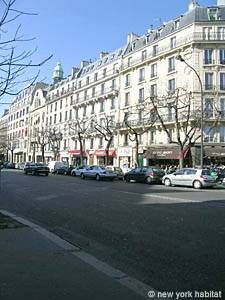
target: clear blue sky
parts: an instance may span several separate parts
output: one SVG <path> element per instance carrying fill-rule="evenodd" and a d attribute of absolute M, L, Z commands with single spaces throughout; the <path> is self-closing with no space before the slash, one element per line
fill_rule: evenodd
<path fill-rule="evenodd" d="M 38 49 L 33 58 L 36 63 L 47 57 L 48 55 L 53 54 L 53 58 L 42 67 L 40 79 L 45 78 L 47 82 L 50 82 L 54 66 L 59 60 L 62 64 L 65 75 L 69 75 L 73 66 L 79 66 L 81 60 L 98 58 L 100 51 L 111 51 L 125 45 L 128 32 L 134 32 L 141 35 L 147 32 L 151 25 L 158 27 L 160 22 L 167 21 L 174 18 L 187 11 L 188 7 L 188 0 L 174 0 L 166 1 L 140 0 L 136 1 L 126 0 L 52 0 L 17 0 L 17 8 L 30 12 L 35 12 L 39 15 L 22 17 L 20 21 L 22 24 L 22 30 L 25 35 L 29 37 L 36 37 L 36 39 L 27 45 L 29 49 L 37 47 Z M 204 6 L 216 4 L 216 0 L 198 0 L 199 4 Z M 2 106 L 0 106 L 0 113 L 2 110 Z"/>

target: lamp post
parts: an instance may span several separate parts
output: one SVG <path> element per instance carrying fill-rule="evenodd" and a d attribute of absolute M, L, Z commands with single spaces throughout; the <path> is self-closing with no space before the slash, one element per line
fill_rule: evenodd
<path fill-rule="evenodd" d="M 180 55 L 178 55 L 177 54 L 176 59 L 186 64 L 195 74 L 198 79 L 200 85 L 201 103 L 201 110 L 200 127 L 200 133 L 201 137 L 200 142 L 200 165 L 202 169 L 203 167 L 203 158 L 204 154 L 203 150 L 203 134 L 204 116 L 204 111 L 203 94 L 203 85 L 199 74 L 194 67 L 187 63 L 184 58 Z"/>

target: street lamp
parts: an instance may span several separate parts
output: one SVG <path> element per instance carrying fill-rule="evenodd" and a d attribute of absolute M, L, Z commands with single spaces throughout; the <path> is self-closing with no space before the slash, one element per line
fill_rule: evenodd
<path fill-rule="evenodd" d="M 198 79 L 200 85 L 201 103 L 201 111 L 200 128 L 200 133 L 201 137 L 200 144 L 200 165 L 202 169 L 203 167 L 203 155 L 204 157 L 203 148 L 203 133 L 204 111 L 203 94 L 203 85 L 199 74 L 194 67 L 187 63 L 184 58 L 180 55 L 178 55 L 177 54 L 176 59 L 184 63 L 194 72 Z"/>

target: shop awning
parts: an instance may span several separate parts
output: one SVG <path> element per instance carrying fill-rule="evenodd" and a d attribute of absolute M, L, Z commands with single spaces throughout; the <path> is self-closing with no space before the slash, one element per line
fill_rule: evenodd
<path fill-rule="evenodd" d="M 79 156 L 81 154 L 80 150 L 74 149 L 75 150 L 70 150 L 69 149 L 68 154 L 75 156 Z M 84 150 L 83 153 L 84 156 L 86 154 Z"/>
<path fill-rule="evenodd" d="M 106 151 L 103 149 L 99 149 L 94 151 L 94 155 L 101 157 L 107 156 L 106 155 Z M 116 152 L 115 149 L 109 149 L 109 156 L 115 156 Z"/>
<path fill-rule="evenodd" d="M 148 159 L 152 159 L 175 160 L 179 160 L 180 158 L 180 151 L 178 145 L 160 145 L 156 146 L 153 146 L 147 149 L 144 155 L 144 157 Z M 186 148 L 184 152 L 184 159 L 187 155 L 189 150 L 189 148 Z"/>
<path fill-rule="evenodd" d="M 225 157 L 225 147 L 215 146 L 210 146 L 208 147 L 204 147 L 204 156 L 207 157 Z"/>

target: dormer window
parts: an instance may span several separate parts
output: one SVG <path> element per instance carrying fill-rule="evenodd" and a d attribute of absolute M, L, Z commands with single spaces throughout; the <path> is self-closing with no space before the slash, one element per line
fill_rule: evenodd
<path fill-rule="evenodd" d="M 214 21 L 214 20 L 218 20 L 218 8 L 208 8 L 208 16 L 209 20 Z"/>
<path fill-rule="evenodd" d="M 174 30 L 177 30 L 179 27 L 180 20 L 176 20 L 174 23 Z"/>

